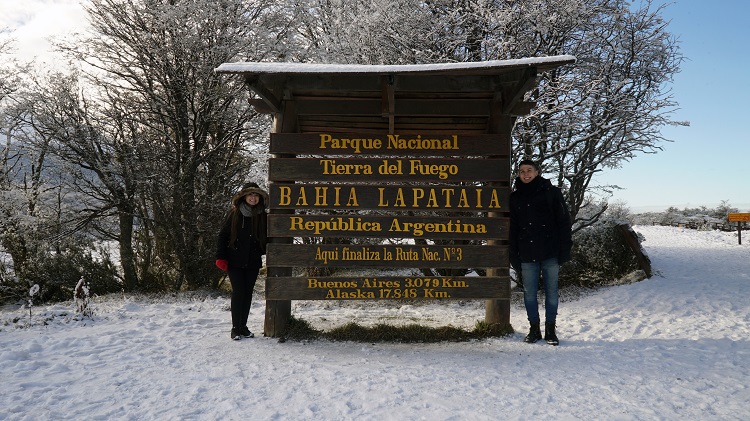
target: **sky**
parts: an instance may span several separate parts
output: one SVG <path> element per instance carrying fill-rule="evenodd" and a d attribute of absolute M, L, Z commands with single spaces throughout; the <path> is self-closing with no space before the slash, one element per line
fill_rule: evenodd
<path fill-rule="evenodd" d="M 750 211 L 750 166 L 746 163 L 750 152 L 750 133 L 747 129 L 747 102 L 750 97 L 750 85 L 747 81 L 747 70 L 750 66 L 747 44 L 750 40 L 750 25 L 745 21 L 750 14 L 750 3 L 745 0 L 677 0 L 670 2 L 655 0 L 655 4 L 669 3 L 662 13 L 669 22 L 669 31 L 679 38 L 681 51 L 686 58 L 671 87 L 674 98 L 679 104 L 679 109 L 673 116 L 673 120 L 690 122 L 690 127 L 665 127 L 661 133 L 673 142 L 662 143 L 663 150 L 656 154 L 640 154 L 617 169 L 606 169 L 594 180 L 594 184 L 620 186 L 609 201 L 622 202 L 635 211 L 662 210 L 670 206 L 682 207 L 717 207 L 723 200 L 742 211 Z M 0 0 L 0 26 L 14 30 L 21 57 L 45 56 L 48 45 L 44 37 L 63 34 L 80 27 L 85 18 L 79 0 Z"/>
<path fill-rule="evenodd" d="M 748 129 L 750 88 L 748 73 L 750 66 L 750 25 L 746 22 L 750 12 L 750 2 L 743 0 L 676 0 L 664 10 L 664 16 L 669 22 L 670 32 L 679 37 L 681 50 L 686 59 L 674 80 L 673 95 L 681 107 L 672 118 L 677 121 L 690 121 L 690 127 L 668 127 L 661 132 L 673 142 L 663 144 L 663 151 L 656 154 L 641 155 L 616 170 L 609 170 L 597 179 L 601 184 L 615 184 L 625 189 L 616 193 L 613 199 L 625 202 L 632 208 L 698 207 L 702 206 L 715 207 L 725 200 L 742 211 L 750 212 L 750 133 Z"/>
<path fill-rule="evenodd" d="M 12 421 L 104 419 L 109 420 L 436 420 L 672 420 L 750 420 L 750 293 L 749 240 L 739 246 L 736 233 L 655 226 L 636 226 L 656 275 L 644 281 L 592 290 L 562 289 L 557 323 L 560 346 L 522 342 L 528 327 L 520 290 L 512 290 L 511 323 L 517 332 L 507 337 L 452 343 L 370 343 L 315 341 L 279 341 L 260 335 L 265 311 L 264 278 L 259 278 L 249 320 L 255 339 L 230 340 L 229 296 L 188 293 L 146 297 L 120 294 L 93 298 L 89 306 L 92 317 L 81 317 L 72 301 L 22 308 L 17 305 L 0 307 L 0 372 L 2 376 L 0 419 Z M 427 326 L 451 325 L 468 330 L 485 315 L 484 301 L 355 301 L 293 301 L 292 314 L 321 330 L 356 322 L 364 326 L 418 323 Z"/>

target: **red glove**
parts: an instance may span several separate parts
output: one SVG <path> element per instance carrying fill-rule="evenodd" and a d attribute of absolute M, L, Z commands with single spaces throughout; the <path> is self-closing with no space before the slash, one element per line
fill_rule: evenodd
<path fill-rule="evenodd" d="M 228 260 L 222 259 L 217 259 L 215 262 L 216 266 L 223 271 L 226 272 L 228 271 Z"/>

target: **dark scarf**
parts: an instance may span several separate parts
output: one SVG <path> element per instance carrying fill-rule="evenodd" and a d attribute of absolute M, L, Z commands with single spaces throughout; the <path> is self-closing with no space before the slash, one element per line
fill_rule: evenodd
<path fill-rule="evenodd" d="M 262 234 L 259 227 L 260 223 L 260 218 L 257 216 L 266 211 L 263 202 L 263 197 L 259 202 L 256 206 L 251 206 L 243 201 L 239 205 L 234 207 L 231 212 L 230 245 L 231 248 L 235 249 L 239 219 L 242 218 L 242 223 L 244 228 L 244 217 L 250 217 L 252 222 L 252 235 L 260 240 Z"/>
<path fill-rule="evenodd" d="M 547 183 L 548 184 L 551 185 L 547 179 L 544 179 L 540 174 L 531 181 L 532 182 L 527 183 L 523 183 L 520 178 L 516 178 L 515 185 L 516 190 L 520 193 L 524 195 L 537 192 L 543 189 Z"/>

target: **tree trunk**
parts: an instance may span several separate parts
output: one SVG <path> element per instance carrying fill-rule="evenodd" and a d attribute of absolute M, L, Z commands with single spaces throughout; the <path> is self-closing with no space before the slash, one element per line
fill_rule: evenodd
<path fill-rule="evenodd" d="M 121 209 L 119 213 L 119 228 L 120 232 L 119 239 L 119 243 L 120 261 L 123 272 L 124 284 L 124 291 L 131 292 L 137 289 L 138 283 L 138 278 L 136 269 L 135 254 L 133 247 L 133 214 L 131 209 Z"/>

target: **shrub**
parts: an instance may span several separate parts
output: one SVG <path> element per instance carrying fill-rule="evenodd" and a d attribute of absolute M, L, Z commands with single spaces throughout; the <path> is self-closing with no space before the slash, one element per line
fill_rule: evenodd
<path fill-rule="evenodd" d="M 26 262 L 22 276 L 23 280 L 30 285 L 36 284 L 40 286 L 39 300 L 45 302 L 70 300 L 73 295 L 74 289 L 82 277 L 88 281 L 90 294 L 102 295 L 121 291 L 122 287 L 114 264 L 105 253 L 99 258 L 95 258 L 91 250 L 79 245 L 70 245 L 64 249 L 52 252 L 44 251 L 39 252 Z"/>
<path fill-rule="evenodd" d="M 575 285 L 589 287 L 610 283 L 622 278 L 629 273 L 638 269 L 638 264 L 635 256 L 616 226 L 627 222 L 619 215 L 607 214 L 595 224 L 580 230 L 574 234 L 571 261 L 562 266 L 560 274 L 560 286 Z"/>

